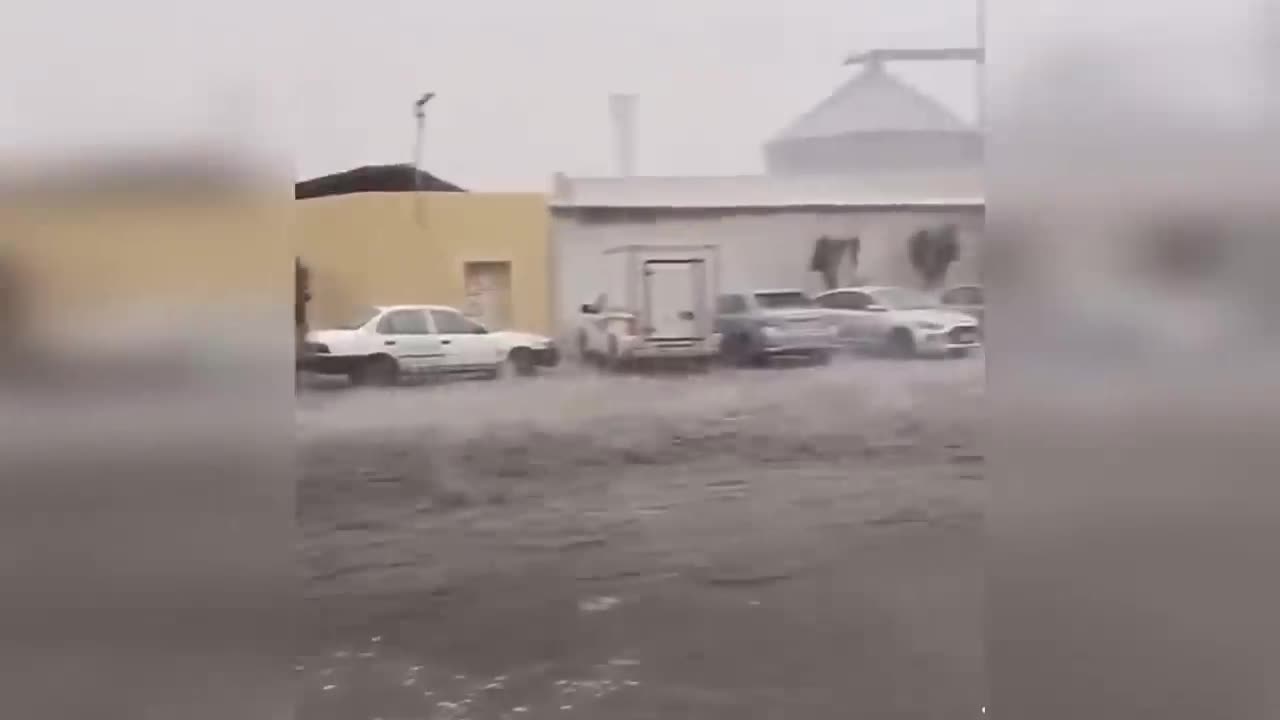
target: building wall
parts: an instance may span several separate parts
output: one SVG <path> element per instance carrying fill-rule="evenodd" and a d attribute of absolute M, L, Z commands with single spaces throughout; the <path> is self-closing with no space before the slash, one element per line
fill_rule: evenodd
<path fill-rule="evenodd" d="M 785 140 L 765 146 L 765 166 L 770 175 L 801 174 L 834 174 L 858 172 L 909 171 L 933 171 L 953 169 L 980 168 L 983 163 L 982 137 L 979 133 L 931 132 L 882 132 L 878 133 L 855 133 L 841 136 Z"/>
<path fill-rule="evenodd" d="M 313 328 L 341 321 L 357 306 L 372 304 L 441 304 L 464 308 L 467 301 L 463 270 L 468 263 L 494 262 L 511 264 L 511 325 L 519 329 L 546 332 L 551 324 L 548 280 L 549 216 L 545 196 L 535 194 L 427 193 L 365 193 L 298 201 L 295 228 L 300 257 L 311 267 L 313 299 L 309 311 Z"/>
<path fill-rule="evenodd" d="M 105 328 L 161 320 L 176 325 L 185 313 L 216 313 L 223 309 L 254 307 L 252 321 L 272 322 L 266 315 L 278 306 L 280 323 L 287 319 L 292 278 L 288 237 L 290 202 L 250 194 L 192 198 L 140 193 L 107 198 L 53 197 L 21 207 L 0 207 L 0 260 L 11 263 L 21 295 L 18 299 L 33 328 L 49 328 L 64 324 L 73 329 Z"/>
<path fill-rule="evenodd" d="M 720 285 L 721 289 L 790 288 L 821 291 L 821 278 L 809 269 L 815 242 L 821 236 L 862 238 L 857 280 L 870 283 L 918 285 L 920 281 L 909 260 L 907 238 L 917 230 L 951 222 L 960 226 L 960 255 L 947 276 L 948 283 L 977 282 L 979 267 L 979 241 L 984 223 L 981 207 L 949 209 L 865 209 L 686 212 L 662 211 L 648 220 L 636 212 L 624 220 L 584 219 L 577 212 L 557 212 L 553 224 L 556 331 L 567 333 L 576 321 L 578 306 L 594 299 L 601 290 L 598 279 L 608 268 L 602 251 L 626 244 L 711 244 L 719 246 Z M 855 282 L 845 264 L 843 282 Z"/>

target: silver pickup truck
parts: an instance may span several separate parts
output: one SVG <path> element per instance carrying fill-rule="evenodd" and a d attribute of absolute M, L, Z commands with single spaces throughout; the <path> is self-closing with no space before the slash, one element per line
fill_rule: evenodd
<path fill-rule="evenodd" d="M 836 329 L 806 293 L 798 290 L 758 290 L 750 292 L 723 294 L 717 298 L 716 330 L 722 336 L 721 353 L 729 362 L 741 365 L 762 365 L 777 357 L 803 357 L 818 363 L 827 363 L 837 347 Z"/>

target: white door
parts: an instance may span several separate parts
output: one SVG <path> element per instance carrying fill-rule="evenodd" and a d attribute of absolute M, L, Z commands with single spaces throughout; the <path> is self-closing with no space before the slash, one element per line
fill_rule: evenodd
<path fill-rule="evenodd" d="M 648 260 L 643 265 L 645 323 L 653 338 L 699 338 L 703 334 L 700 330 L 707 310 L 704 306 L 705 263 L 701 260 Z"/>
<path fill-rule="evenodd" d="M 430 313 L 431 320 L 442 344 L 447 367 L 451 370 L 466 370 L 491 366 L 501 359 L 496 345 L 482 326 L 469 320 L 457 311 L 444 309 L 432 309 Z"/>
<path fill-rule="evenodd" d="M 402 370 L 419 372 L 437 369 L 443 365 L 445 357 L 441 339 L 432 333 L 426 313 L 415 309 L 392 310 L 382 316 L 376 327 L 377 344 L 379 349 L 396 358 Z"/>

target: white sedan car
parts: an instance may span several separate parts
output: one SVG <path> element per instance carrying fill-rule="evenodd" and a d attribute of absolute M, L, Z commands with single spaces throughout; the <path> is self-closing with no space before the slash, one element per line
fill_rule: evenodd
<path fill-rule="evenodd" d="M 972 316 L 943 307 L 937 299 L 924 292 L 908 288 L 885 286 L 864 286 L 831 290 L 815 297 L 815 304 L 827 311 L 828 317 L 837 327 L 840 341 L 852 347 L 888 352 L 900 356 L 935 355 L 962 355 L 981 345 L 979 324 Z"/>
<path fill-rule="evenodd" d="M 430 305 L 396 305 L 367 308 L 355 314 L 351 321 L 334 328 L 314 331 L 308 334 L 303 369 L 320 374 L 347 375 L 354 384 L 394 384 L 403 374 L 453 373 L 477 373 L 496 378 L 508 372 L 521 375 L 532 375 L 537 368 L 555 366 L 559 360 L 558 350 L 548 338 L 533 334 L 505 331 L 492 332 L 450 307 Z"/>

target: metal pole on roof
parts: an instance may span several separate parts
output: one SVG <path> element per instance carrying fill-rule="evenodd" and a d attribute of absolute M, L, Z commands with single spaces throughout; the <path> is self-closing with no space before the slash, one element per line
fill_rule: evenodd
<path fill-rule="evenodd" d="M 420 200 L 419 194 L 422 190 L 420 182 L 421 178 L 420 166 L 423 143 L 425 120 L 425 106 L 436 94 L 432 92 L 426 92 L 414 104 L 414 114 L 416 121 L 416 130 L 414 151 L 412 163 L 412 168 L 414 180 L 414 204 L 416 220 L 421 223 Z"/>
<path fill-rule="evenodd" d="M 862 65 L 870 69 L 881 68 L 886 62 L 917 61 L 949 61 L 962 60 L 975 62 L 975 80 L 976 124 L 979 130 L 985 132 L 986 108 L 985 72 L 986 68 L 986 0 L 975 0 L 976 32 L 975 47 L 873 49 L 852 54 L 846 58 L 844 65 Z"/>
<path fill-rule="evenodd" d="M 627 93 L 612 93 L 609 97 L 609 104 L 612 120 L 612 132 L 613 136 L 615 173 L 621 177 L 632 177 L 635 171 L 635 115 L 636 95 Z"/>

